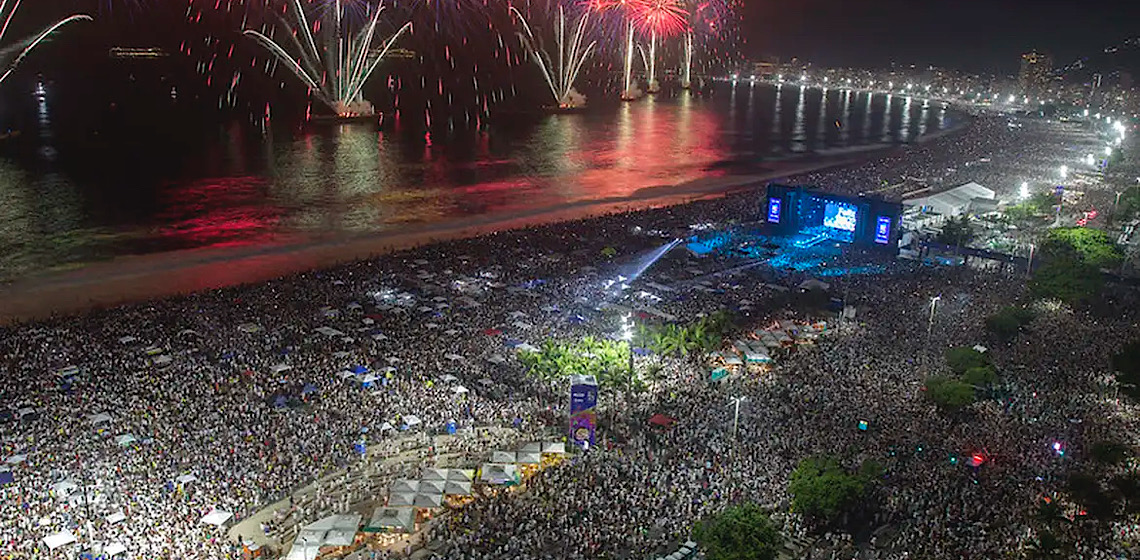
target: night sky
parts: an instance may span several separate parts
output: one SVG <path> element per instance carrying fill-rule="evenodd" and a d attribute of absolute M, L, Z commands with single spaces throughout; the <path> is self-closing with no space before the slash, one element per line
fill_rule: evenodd
<path fill-rule="evenodd" d="M 1140 3 L 1125 0 L 1083 2 L 1051 0 L 757 0 L 744 0 L 751 54 L 771 54 L 783 57 L 798 56 L 823 65 L 884 67 L 892 62 L 911 64 L 931 64 L 978 72 L 1010 74 L 1017 71 L 1019 53 L 1035 48 L 1050 51 L 1060 65 L 1082 56 L 1094 55 L 1109 46 L 1140 35 Z"/>
<path fill-rule="evenodd" d="M 1131 37 L 1140 37 L 1140 2 L 1124 0 L 1083 2 L 1050 0 L 739 0 L 743 7 L 744 35 L 749 39 L 744 51 L 748 56 L 775 55 L 785 59 L 795 56 L 826 66 L 885 67 L 892 63 L 946 66 L 976 72 L 1009 74 L 1016 73 L 1019 54 L 1034 48 L 1051 52 L 1059 66 L 1083 56 L 1092 56 Z M 25 3 L 12 27 L 36 29 L 51 18 L 78 11 L 96 12 L 114 5 L 121 17 L 126 6 L 139 5 L 141 0 L 44 0 Z M 182 12 L 186 3 L 175 0 L 144 0 L 141 4 L 153 7 L 164 2 Z"/>

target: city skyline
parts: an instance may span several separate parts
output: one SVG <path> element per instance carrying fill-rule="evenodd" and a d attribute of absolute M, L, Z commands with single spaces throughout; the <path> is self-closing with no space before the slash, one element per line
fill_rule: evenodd
<path fill-rule="evenodd" d="M 829 66 L 885 67 L 893 63 L 931 65 L 977 73 L 1016 74 L 1021 53 L 1037 50 L 1049 52 L 1058 66 L 1095 55 L 1136 35 L 1129 22 L 1140 14 L 1140 7 L 1133 5 L 1102 5 L 1078 6 L 1035 3 L 1021 0 L 947 2 L 907 3 L 896 0 L 856 3 L 840 2 L 836 0 L 807 0 L 793 4 L 766 1 L 748 3 L 743 17 L 750 56 L 773 55 L 785 58 L 795 56 Z"/>

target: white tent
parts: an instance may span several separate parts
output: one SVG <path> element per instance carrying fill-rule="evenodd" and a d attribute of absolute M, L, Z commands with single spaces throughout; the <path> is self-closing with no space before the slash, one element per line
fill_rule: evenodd
<path fill-rule="evenodd" d="M 52 493 L 59 497 L 65 497 L 80 487 L 75 482 L 68 480 L 63 480 L 65 481 L 57 482 L 50 487 Z"/>
<path fill-rule="evenodd" d="M 996 196 L 996 192 L 975 182 L 970 182 L 945 191 L 922 197 L 903 200 L 903 206 L 915 208 L 923 212 L 931 212 L 947 216 L 956 216 L 968 212 L 977 200 L 978 204 L 994 200 Z"/>
<path fill-rule="evenodd" d="M 126 520 L 126 515 L 121 512 L 116 512 L 109 515 L 104 518 L 107 523 L 113 525 Z"/>
<path fill-rule="evenodd" d="M 128 446 L 136 442 L 137 438 L 130 433 L 116 436 L 115 440 L 118 445 L 124 447 Z"/>
<path fill-rule="evenodd" d="M 92 424 L 98 425 L 104 423 L 112 422 L 112 418 L 109 414 L 100 412 L 96 414 L 88 415 L 87 418 Z"/>
<path fill-rule="evenodd" d="M 355 539 L 356 530 L 335 529 L 328 532 L 322 544 L 325 546 L 348 546 L 352 545 Z"/>
<path fill-rule="evenodd" d="M 450 469 L 448 473 L 448 481 L 469 482 L 475 479 L 475 471 L 470 469 Z"/>
<path fill-rule="evenodd" d="M 565 446 L 565 442 L 547 442 L 543 444 L 542 449 L 542 453 L 555 454 L 566 454 Z"/>
<path fill-rule="evenodd" d="M 472 484 L 471 482 L 461 481 L 449 481 L 445 484 L 444 491 L 444 495 L 459 495 L 463 496 L 471 494 Z"/>
<path fill-rule="evenodd" d="M 413 532 L 415 528 L 415 512 L 413 508 L 407 507 L 402 507 L 398 508 L 376 508 L 367 527 L 369 530 L 386 529 L 395 529 L 404 532 Z"/>
<path fill-rule="evenodd" d="M 409 415 L 404 417 L 404 422 L 407 426 L 412 427 L 422 423 L 420 419 L 413 415 Z"/>
<path fill-rule="evenodd" d="M 439 480 L 427 481 L 425 480 L 420 482 L 420 485 L 417 491 L 418 494 L 444 494 L 445 480 Z"/>
<path fill-rule="evenodd" d="M 441 507 L 442 503 L 442 494 L 421 494 L 415 494 L 413 504 L 415 507 L 426 508 L 434 508 Z"/>
<path fill-rule="evenodd" d="M 419 487 L 420 481 L 417 480 L 401 479 L 393 482 L 389 490 L 390 494 L 407 493 L 415 493 Z"/>
<path fill-rule="evenodd" d="M 481 469 L 481 480 L 493 484 L 505 484 L 518 482 L 519 478 L 517 466 L 513 464 L 507 464 L 485 463 Z"/>
<path fill-rule="evenodd" d="M 199 480 L 194 474 L 184 474 L 177 477 L 175 481 L 181 484 L 185 484 Z"/>
<path fill-rule="evenodd" d="M 542 444 L 539 442 L 528 442 L 523 444 L 519 451 L 521 453 L 542 453 Z"/>
<path fill-rule="evenodd" d="M 452 361 L 465 361 L 464 357 L 460 355 L 452 353 L 451 353 L 443 355 L 445 358 Z"/>
<path fill-rule="evenodd" d="M 232 513 L 217 509 L 214 509 L 201 518 L 201 522 L 208 525 L 221 526 L 234 516 Z"/>
<path fill-rule="evenodd" d="M 48 546 L 49 550 L 53 551 L 63 546 L 76 542 L 77 540 L 76 536 L 68 530 L 64 530 L 47 536 L 43 538 L 43 542 Z"/>
<path fill-rule="evenodd" d="M 464 394 L 470 392 L 467 388 L 461 385 L 457 385 L 450 388 L 454 394 Z"/>
<path fill-rule="evenodd" d="M 426 481 L 443 481 L 448 479 L 449 473 L 448 469 L 428 468 L 421 473 L 421 480 Z"/>
<path fill-rule="evenodd" d="M 5 463 L 9 465 L 14 465 L 19 464 L 25 461 L 27 456 L 23 454 L 15 454 L 5 459 Z"/>
<path fill-rule="evenodd" d="M 458 378 L 453 375 L 449 374 L 445 374 L 440 378 L 442 382 L 447 383 L 452 383 L 458 381 Z"/>
<path fill-rule="evenodd" d="M 506 362 L 505 358 L 500 355 L 496 354 L 487 358 L 487 361 L 496 364 L 501 364 Z"/>
<path fill-rule="evenodd" d="M 112 557 L 116 555 L 127 551 L 127 547 L 120 542 L 116 541 L 106 545 L 103 549 L 103 553 L 108 556 Z"/>
<path fill-rule="evenodd" d="M 411 493 L 402 492 L 397 494 L 391 494 L 388 499 L 387 506 L 392 507 L 399 507 L 414 506 L 415 494 Z"/>
<path fill-rule="evenodd" d="M 541 461 L 541 457 L 539 453 L 523 453 L 521 452 L 517 454 L 517 463 L 522 464 L 539 464 Z"/>
<path fill-rule="evenodd" d="M 515 452 L 509 451 L 496 450 L 491 452 L 491 457 L 490 461 L 493 463 L 515 463 L 517 460 L 517 455 Z"/>

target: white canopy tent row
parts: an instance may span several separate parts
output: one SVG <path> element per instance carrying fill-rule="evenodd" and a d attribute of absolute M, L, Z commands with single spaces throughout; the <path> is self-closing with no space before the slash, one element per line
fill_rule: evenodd
<path fill-rule="evenodd" d="M 287 558 L 294 559 L 314 560 L 319 556 L 321 547 L 332 546 L 348 546 L 352 544 L 359 529 L 362 516 L 358 514 L 336 514 L 321 519 L 300 529 Z"/>
<path fill-rule="evenodd" d="M 513 464 L 493 463 L 485 463 L 481 468 L 480 480 L 490 484 L 499 485 L 506 485 L 517 484 L 520 480 L 520 476 L 517 465 Z"/>

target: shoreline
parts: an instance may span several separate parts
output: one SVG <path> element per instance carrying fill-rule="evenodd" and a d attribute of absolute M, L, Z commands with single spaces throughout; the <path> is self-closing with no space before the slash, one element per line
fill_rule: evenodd
<path fill-rule="evenodd" d="M 331 236 L 234 248 L 207 248 L 121 257 L 69 270 L 34 274 L 0 287 L 0 326 L 4 326 L 215 289 L 262 282 L 309 270 L 316 270 L 444 241 L 477 237 L 486 234 L 590 218 L 619 212 L 648 210 L 721 197 L 756 188 L 786 177 L 855 165 L 906 147 L 911 144 L 878 144 L 854 152 L 814 155 L 771 162 L 763 172 L 722 175 L 679 184 L 642 189 L 627 197 L 590 200 L 505 214 L 486 215 L 350 237 Z M 965 124 L 940 133 L 961 132 Z"/>

